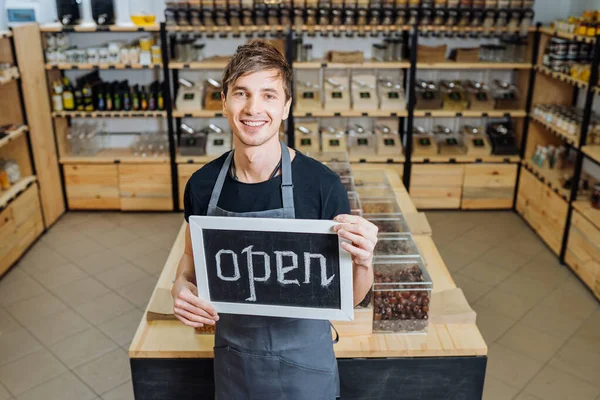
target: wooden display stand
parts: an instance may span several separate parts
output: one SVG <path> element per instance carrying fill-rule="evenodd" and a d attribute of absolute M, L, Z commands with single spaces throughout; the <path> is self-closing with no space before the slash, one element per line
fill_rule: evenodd
<path fill-rule="evenodd" d="M 457 165 L 415 164 L 412 168 L 412 173 L 410 195 L 418 209 L 445 209 L 460 208 L 465 170 L 463 165 Z"/>
<path fill-rule="evenodd" d="M 572 217 L 569 236 L 566 255 L 566 262 L 573 270 L 578 277 L 590 288 L 595 296 L 600 300 L 600 226 L 597 222 L 593 223 L 591 219 L 585 217 L 584 215 L 600 215 L 600 210 L 593 210 L 589 202 L 581 201 L 575 208 Z M 586 214 L 579 213 L 578 209 L 583 210 Z"/>
<path fill-rule="evenodd" d="M 366 326 L 367 320 L 372 327 L 371 310 L 356 310 L 356 322 L 344 324 L 334 323 L 340 331 L 340 341 L 334 347 L 339 366 L 342 398 L 363 398 L 375 390 L 381 398 L 394 398 L 401 389 L 406 393 L 417 391 L 427 398 L 436 398 L 450 390 L 466 398 L 481 398 L 485 373 L 487 347 L 475 324 L 475 315 L 451 277 L 430 236 L 414 236 L 415 240 L 434 283 L 428 333 L 415 335 L 396 333 L 360 334 L 355 325 Z M 213 359 L 214 335 L 201 334 L 173 319 L 170 292 L 178 263 L 183 253 L 185 226 L 182 226 L 135 336 L 129 350 L 135 396 L 141 398 L 158 398 L 197 399 L 200 392 L 204 398 L 214 398 Z M 396 194 L 396 198 L 403 214 L 410 214 L 416 211 L 397 174 L 386 165 L 383 169 Z M 378 380 L 378 376 L 392 374 L 399 369 L 415 371 L 412 377 L 420 382 L 418 387 L 406 386 L 403 379 Z M 462 383 L 459 389 L 454 385 L 458 378 Z"/>
<path fill-rule="evenodd" d="M 512 207 L 516 182 L 518 164 L 475 164 L 464 166 L 464 177 L 462 198 L 461 205 L 461 209 L 508 209 Z"/>

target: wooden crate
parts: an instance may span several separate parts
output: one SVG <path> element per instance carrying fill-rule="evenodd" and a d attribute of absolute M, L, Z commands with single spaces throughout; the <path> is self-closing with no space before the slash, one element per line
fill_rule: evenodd
<path fill-rule="evenodd" d="M 120 164 L 118 169 L 119 175 L 119 185 L 121 209 L 127 211 L 166 211 L 173 210 L 171 171 L 169 164 Z"/>
<path fill-rule="evenodd" d="M 185 189 L 187 183 L 192 174 L 198 170 L 203 167 L 204 164 L 178 164 L 178 174 L 179 196 L 179 204 L 180 210 L 184 210 L 184 201 L 183 201 Z"/>
<path fill-rule="evenodd" d="M 0 213 L 0 277 L 16 262 L 35 240 L 41 235 L 44 229 L 44 223 L 42 215 L 37 183 L 34 184 L 28 188 L 2 211 Z"/>
<path fill-rule="evenodd" d="M 567 202 L 548 187 L 540 182 L 529 171 L 522 169 L 517 200 L 517 210 L 554 252 L 558 255 L 560 252 L 568 208 Z"/>
<path fill-rule="evenodd" d="M 507 209 L 512 208 L 518 164 L 478 164 L 476 165 L 466 165 L 465 168 L 461 207 L 463 209 Z"/>
<path fill-rule="evenodd" d="M 417 164 L 412 166 L 412 171 L 410 193 L 411 198 L 418 209 L 456 209 L 460 208 L 464 173 L 464 166 L 460 165 L 438 165 L 434 164 L 430 165 Z"/>
<path fill-rule="evenodd" d="M 120 209 L 121 205 L 119 187 L 119 176 L 117 164 L 69 164 L 63 166 L 68 204 L 70 209 L 75 210 L 81 210 L 92 209 L 101 210 Z"/>
<path fill-rule="evenodd" d="M 572 217 L 566 255 L 566 262 L 581 279 L 593 292 L 598 299 L 600 299 L 600 230 L 597 228 L 580 213 L 574 209 Z"/>

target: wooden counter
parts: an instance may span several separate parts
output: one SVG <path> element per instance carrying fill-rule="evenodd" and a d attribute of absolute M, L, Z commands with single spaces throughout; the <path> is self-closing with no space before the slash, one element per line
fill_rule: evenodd
<path fill-rule="evenodd" d="M 427 233 L 427 225 L 422 218 L 406 218 L 415 221 L 410 230 L 426 233 L 414 237 L 434 283 L 428 334 L 375 334 L 367 336 L 342 336 L 334 348 L 339 362 L 342 398 L 366 398 L 366 382 L 376 384 L 369 376 L 382 368 L 410 368 L 422 375 L 415 383 L 421 394 L 408 390 L 406 399 L 435 398 L 435 394 L 457 389 L 453 382 L 462 381 L 460 392 L 466 394 L 468 398 L 481 397 L 486 364 L 487 347 L 475 323 L 475 314 L 468 305 L 461 291 L 457 288 L 432 239 Z M 211 398 L 214 388 L 210 387 L 212 380 L 213 335 L 199 334 L 175 320 L 148 320 L 143 317 L 129 350 L 136 398 L 164 398 L 166 392 L 178 399 L 199 398 L 198 393 L 210 392 L 205 398 Z M 168 303 L 172 284 L 179 261 L 184 251 L 185 223 L 179 233 L 151 298 L 148 308 L 156 307 L 159 301 Z M 399 205 L 407 217 L 416 211 L 397 174 L 389 169 L 385 171 L 394 188 Z M 383 400 L 385 393 L 394 393 L 394 398 L 405 398 L 397 396 L 400 386 L 410 384 L 400 380 L 377 384 Z M 178 380 L 178 384 L 165 381 L 163 395 L 151 393 L 161 393 L 156 380 L 166 379 L 163 374 Z M 178 391 L 175 387 L 188 387 L 187 391 Z M 188 392 L 201 389 L 194 397 Z M 440 379 L 446 379 L 448 385 L 440 383 Z M 169 305 L 162 305 L 169 312 Z M 363 386 L 357 387 L 359 381 Z"/>

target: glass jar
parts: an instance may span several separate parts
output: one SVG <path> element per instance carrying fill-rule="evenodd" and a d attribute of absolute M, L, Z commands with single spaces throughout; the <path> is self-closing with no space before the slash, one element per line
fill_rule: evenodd
<path fill-rule="evenodd" d="M 394 60 L 394 49 L 395 51 L 394 43 L 392 39 L 385 39 L 384 42 L 385 42 L 384 46 L 385 46 L 383 57 L 383 61 L 388 62 L 390 62 Z"/>
<path fill-rule="evenodd" d="M 313 45 L 311 44 L 306 44 L 304 45 L 303 46 L 303 61 L 309 62 L 313 60 L 313 55 L 312 51 Z"/>
<path fill-rule="evenodd" d="M 377 44 L 373 44 L 372 49 L 373 52 L 372 57 L 375 61 L 381 62 L 385 61 L 385 59 L 387 47 L 386 45 L 379 43 L 375 43 Z"/>
<path fill-rule="evenodd" d="M 364 128 L 360 125 L 356 124 L 348 131 L 349 151 L 351 155 L 365 156 L 372 155 L 376 155 L 376 138 L 372 131 Z"/>
<path fill-rule="evenodd" d="M 192 52 L 191 57 L 193 61 L 203 61 L 205 57 L 204 52 L 205 44 L 203 43 L 195 42 L 192 46 Z"/>
<path fill-rule="evenodd" d="M 345 131 L 334 127 L 330 126 L 324 128 L 321 135 L 322 143 L 322 148 L 323 152 L 347 151 L 347 143 Z"/>

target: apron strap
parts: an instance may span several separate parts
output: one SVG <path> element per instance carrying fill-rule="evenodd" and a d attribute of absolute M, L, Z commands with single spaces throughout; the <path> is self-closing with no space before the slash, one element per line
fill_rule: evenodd
<path fill-rule="evenodd" d="M 285 217 L 288 219 L 295 219 L 295 211 L 293 195 L 293 186 L 291 166 L 291 158 L 288 147 L 282 142 L 280 142 L 282 155 L 282 185 L 281 189 L 282 193 L 282 201 Z"/>
<path fill-rule="evenodd" d="M 207 211 L 207 215 L 214 215 L 214 211 L 216 210 L 218 202 L 225 180 L 230 168 L 232 162 L 234 150 L 231 150 L 224 163 L 220 171 L 215 184 L 213 188 L 210 200 Z"/>
<path fill-rule="evenodd" d="M 339 341 L 339 334 L 337 330 L 334 325 L 330 322 L 329 322 L 332 329 L 335 331 L 336 337 L 333 341 L 333 344 L 337 344 Z"/>

